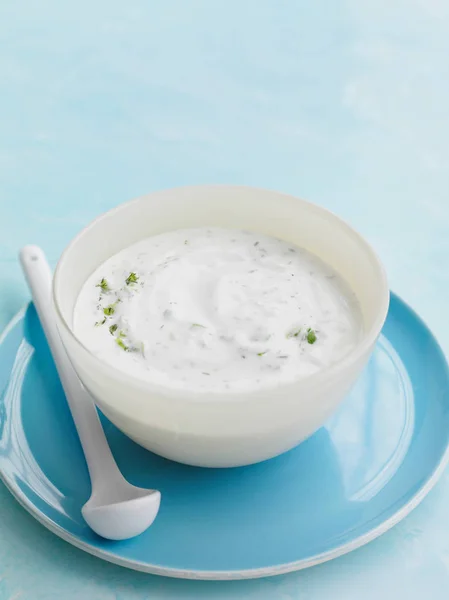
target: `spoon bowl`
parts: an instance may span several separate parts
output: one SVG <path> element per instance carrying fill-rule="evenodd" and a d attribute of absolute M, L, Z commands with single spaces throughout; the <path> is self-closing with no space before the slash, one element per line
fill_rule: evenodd
<path fill-rule="evenodd" d="M 95 490 L 82 509 L 82 515 L 89 526 L 99 535 L 108 539 L 121 540 L 136 536 L 146 530 L 153 522 L 159 510 L 161 495 L 159 491 L 145 489 L 134 486 L 123 480 L 122 484 L 113 491 L 118 497 L 111 497 L 109 488 L 104 492 Z"/>

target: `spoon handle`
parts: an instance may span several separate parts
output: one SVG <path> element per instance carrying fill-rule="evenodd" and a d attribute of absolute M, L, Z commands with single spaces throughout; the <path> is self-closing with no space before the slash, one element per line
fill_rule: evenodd
<path fill-rule="evenodd" d="M 49 345 L 83 449 L 92 483 L 93 488 L 95 481 L 101 482 L 105 476 L 112 477 L 121 477 L 105 436 L 95 406 L 91 397 L 80 381 L 66 353 L 59 335 L 56 324 L 51 290 L 52 286 L 52 273 L 43 251 L 39 247 L 30 245 L 24 247 L 20 252 L 20 260 L 33 300 L 38 315 Z"/>

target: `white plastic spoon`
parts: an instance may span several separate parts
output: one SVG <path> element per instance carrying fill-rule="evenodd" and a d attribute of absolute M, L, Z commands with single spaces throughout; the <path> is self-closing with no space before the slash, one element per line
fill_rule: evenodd
<path fill-rule="evenodd" d="M 25 246 L 20 253 L 20 259 L 33 299 L 37 312 L 55 362 L 78 433 L 85 456 L 91 480 L 92 488 L 91 496 L 82 509 L 83 516 L 88 525 L 100 536 L 114 540 L 120 540 L 130 538 L 140 534 L 152 524 L 159 510 L 161 496 L 159 491 L 145 489 L 133 486 L 125 480 L 120 472 L 112 455 L 101 425 L 93 400 L 81 383 L 68 358 L 59 336 L 54 316 L 51 291 L 52 273 L 43 251 L 38 246 Z"/>

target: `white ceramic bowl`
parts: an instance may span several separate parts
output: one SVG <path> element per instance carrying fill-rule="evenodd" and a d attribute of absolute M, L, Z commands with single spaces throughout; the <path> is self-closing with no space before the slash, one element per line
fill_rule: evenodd
<path fill-rule="evenodd" d="M 323 208 L 281 193 L 244 187 L 222 185 L 188 187 L 156 192 L 119 206 L 99 217 L 78 234 L 63 253 L 55 272 L 53 293 L 59 331 L 68 354 L 80 378 L 106 416 L 129 437 L 155 453 L 183 463 L 211 467 L 224 467 L 250 464 L 273 457 L 290 449 L 316 431 L 329 417 L 347 393 L 368 360 L 387 314 L 389 299 L 389 291 L 383 267 L 367 242 L 343 221 Z M 108 365 L 95 356 L 77 339 L 72 330 L 72 316 L 78 293 L 88 276 L 111 255 L 145 237 L 176 229 L 200 226 L 216 226 L 251 230 L 280 238 L 304 247 L 321 257 L 346 279 L 360 301 L 366 331 L 357 347 L 336 364 L 309 377 L 279 387 L 249 393 L 201 394 L 161 387 L 137 379 Z"/>

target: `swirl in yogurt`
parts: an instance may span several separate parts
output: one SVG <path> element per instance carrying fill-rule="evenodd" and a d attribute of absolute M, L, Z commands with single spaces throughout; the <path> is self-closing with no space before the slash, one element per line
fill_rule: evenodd
<path fill-rule="evenodd" d="M 121 251 L 102 264 L 86 281 L 77 300 L 74 313 L 74 332 L 90 351 L 113 366 L 141 379 L 171 388 L 202 392 L 243 392 L 275 386 L 303 378 L 338 361 L 356 345 L 362 333 L 362 321 L 358 300 L 339 275 L 321 260 L 303 248 L 275 238 L 244 231 L 216 228 L 198 228 L 173 231 L 145 239 Z"/>

